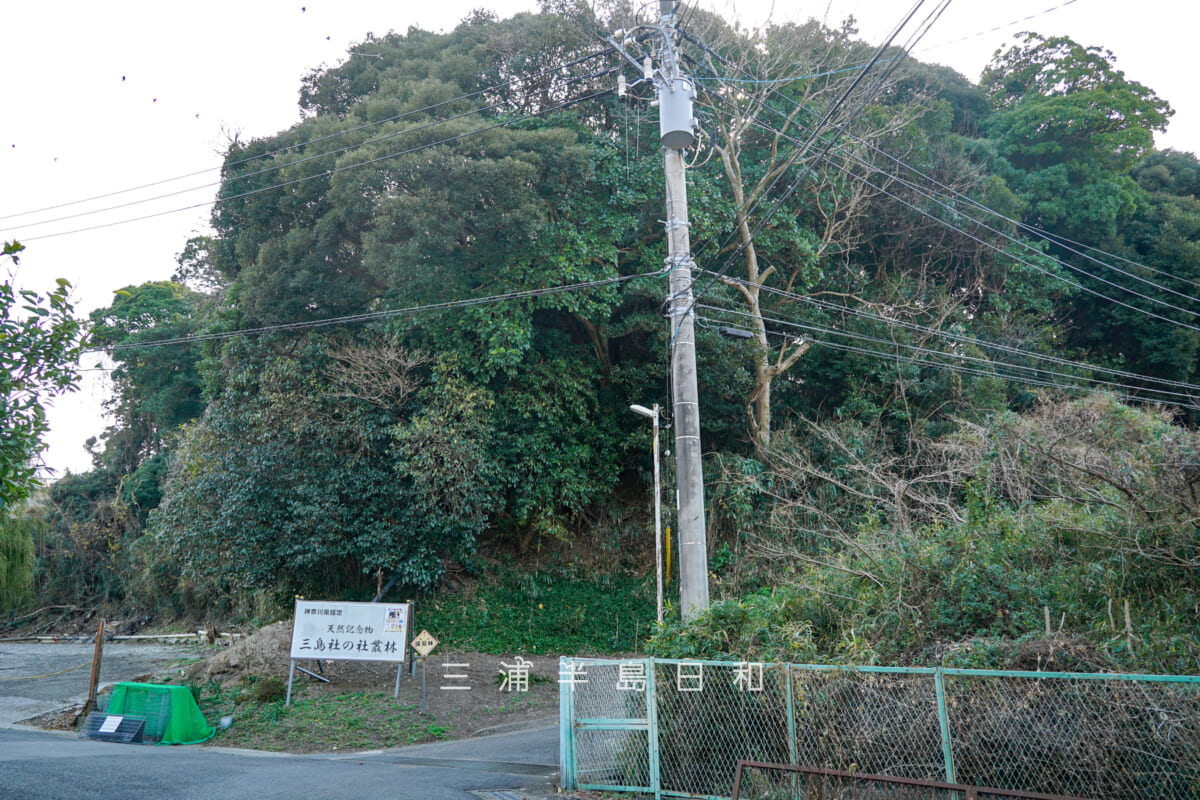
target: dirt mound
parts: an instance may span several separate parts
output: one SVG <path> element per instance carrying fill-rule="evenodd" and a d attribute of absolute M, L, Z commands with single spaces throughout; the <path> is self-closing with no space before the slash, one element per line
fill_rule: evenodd
<path fill-rule="evenodd" d="M 217 681 L 226 687 L 239 683 L 247 676 L 274 676 L 286 678 L 288 672 L 292 625 L 290 621 L 277 623 L 261 628 L 248 637 L 243 637 L 227 648 L 209 658 L 194 669 L 191 677 L 202 682 Z"/>

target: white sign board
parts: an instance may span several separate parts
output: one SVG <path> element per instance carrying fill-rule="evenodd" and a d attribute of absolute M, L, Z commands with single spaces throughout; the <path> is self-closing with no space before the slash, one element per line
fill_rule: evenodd
<path fill-rule="evenodd" d="M 336 602 L 297 600 L 296 605 L 290 655 L 291 659 L 318 659 L 399 662 L 406 660 L 406 649 L 410 609 L 408 604 Z"/>
<path fill-rule="evenodd" d="M 124 718 L 123 716 L 117 715 L 108 715 L 98 729 L 98 733 L 112 733 L 116 732 Z"/>

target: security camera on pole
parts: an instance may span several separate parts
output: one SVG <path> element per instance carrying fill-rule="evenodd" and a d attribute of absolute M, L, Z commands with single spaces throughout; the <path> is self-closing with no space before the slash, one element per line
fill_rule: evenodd
<path fill-rule="evenodd" d="M 634 32 L 618 31 L 609 40 L 621 55 L 637 67 L 643 76 L 635 83 L 652 82 L 657 91 L 666 183 L 666 231 L 668 244 L 670 344 L 676 464 L 680 574 L 680 604 L 683 620 L 690 620 L 709 605 L 706 533 L 695 345 L 695 334 L 688 213 L 683 149 L 694 143 L 693 101 L 695 96 L 694 82 L 680 70 L 675 23 L 676 0 L 660 0 L 658 25 L 639 26 L 641 30 L 659 34 L 652 39 L 660 65 L 656 70 L 650 57 L 640 63 L 628 53 L 620 40 Z M 629 88 L 622 74 L 617 85 L 622 97 Z"/>

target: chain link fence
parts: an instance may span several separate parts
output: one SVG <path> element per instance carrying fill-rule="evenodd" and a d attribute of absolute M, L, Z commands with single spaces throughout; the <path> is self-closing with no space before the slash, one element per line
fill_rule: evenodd
<path fill-rule="evenodd" d="M 776 764 L 764 764 L 740 761 L 735 774 L 733 800 L 795 800 L 799 798 L 818 798 L 822 800 L 1079 800 L 1074 798 L 1036 793 L 1020 792 L 958 784 L 807 768 Z"/>
<path fill-rule="evenodd" d="M 640 792 L 659 797 L 731 798 L 737 761 L 744 760 L 1058 795 L 1123 800 L 1200 800 L 1200 677 L 1016 672 L 947 669 L 825 666 L 641 659 L 622 660 L 566 659 L 562 660 L 560 726 L 564 788 Z"/>

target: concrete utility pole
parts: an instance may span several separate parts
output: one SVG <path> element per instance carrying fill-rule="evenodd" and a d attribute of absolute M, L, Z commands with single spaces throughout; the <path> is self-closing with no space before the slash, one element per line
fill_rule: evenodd
<path fill-rule="evenodd" d="M 618 76 L 618 95 L 623 98 L 630 86 L 651 81 L 657 90 L 665 170 L 669 283 L 669 322 L 676 465 L 681 614 L 684 620 L 690 620 L 709 606 L 706 530 L 695 347 L 695 325 L 688 213 L 683 149 L 695 142 L 693 112 L 694 82 L 681 71 L 676 43 L 675 16 L 678 0 L 659 0 L 660 15 L 657 25 L 640 25 L 631 31 L 618 30 L 608 39 L 620 55 L 631 63 L 643 76 L 633 84 L 627 84 L 624 74 Z M 660 67 L 656 69 L 650 56 L 639 62 L 624 47 L 637 31 L 653 32 Z"/>
<path fill-rule="evenodd" d="M 669 277 L 669 313 L 671 336 L 671 377 L 673 390 L 680 563 L 680 603 L 683 620 L 689 620 L 709 606 L 705 505 L 696 366 L 693 285 L 684 156 L 683 149 L 694 142 L 692 107 L 695 83 L 681 72 L 674 39 L 676 0 L 660 0 L 660 26 L 663 30 L 662 67 L 655 82 L 658 89 L 661 139 L 664 149 Z"/>
<path fill-rule="evenodd" d="M 666 147 L 665 162 L 669 251 L 669 260 L 673 268 L 669 276 L 670 310 L 669 315 L 672 335 L 671 358 L 671 378 L 673 388 L 680 561 L 681 607 L 683 619 L 689 620 L 709 605 L 705 507 L 696 364 L 693 295 L 683 150 Z"/>

